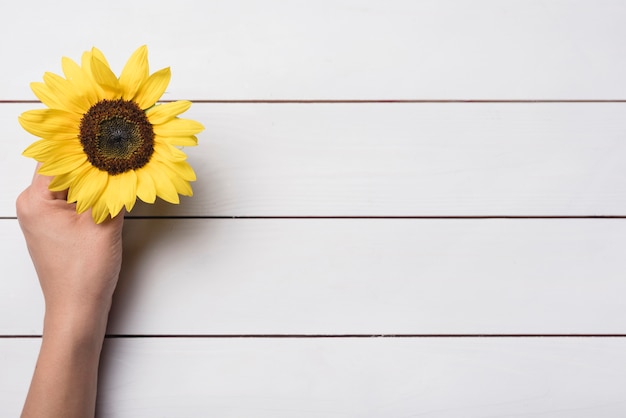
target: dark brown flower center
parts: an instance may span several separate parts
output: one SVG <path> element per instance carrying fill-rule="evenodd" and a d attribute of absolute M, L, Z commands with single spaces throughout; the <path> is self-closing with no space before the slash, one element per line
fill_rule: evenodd
<path fill-rule="evenodd" d="M 102 100 L 91 107 L 81 118 L 79 138 L 89 162 L 95 167 L 114 175 L 142 167 L 148 163 L 154 151 L 154 132 L 152 126 L 144 112 L 134 101 L 116 100 Z"/>

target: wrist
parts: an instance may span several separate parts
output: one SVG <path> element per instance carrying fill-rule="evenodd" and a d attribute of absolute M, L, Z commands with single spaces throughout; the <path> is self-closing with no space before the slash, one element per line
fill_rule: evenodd
<path fill-rule="evenodd" d="M 46 307 L 44 322 L 44 338 L 48 335 L 62 335 L 70 341 L 81 342 L 89 342 L 93 341 L 101 344 L 106 332 L 110 304 L 105 305 L 91 306 L 78 306 Z"/>

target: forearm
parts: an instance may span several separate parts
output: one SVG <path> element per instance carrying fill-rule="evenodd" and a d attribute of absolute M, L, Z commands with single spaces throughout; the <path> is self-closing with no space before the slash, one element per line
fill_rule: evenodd
<path fill-rule="evenodd" d="M 122 230 L 124 217 L 121 215 L 96 225 L 89 212 L 77 213 L 76 206 L 66 201 L 67 192 L 50 192 L 49 185 L 53 178 L 35 174 L 32 184 L 21 193 L 16 202 L 16 213 L 43 292 L 46 305 L 42 343 L 34 374 L 22 413 L 22 417 L 51 418 L 94 417 L 99 360 L 112 298 L 119 276 L 122 258 Z"/>
<path fill-rule="evenodd" d="M 95 412 L 99 358 L 106 329 L 108 305 L 89 312 L 66 311 L 62 312 L 46 312 L 41 349 L 31 385 L 23 410 L 22 417 L 81 417 L 93 417 Z"/>

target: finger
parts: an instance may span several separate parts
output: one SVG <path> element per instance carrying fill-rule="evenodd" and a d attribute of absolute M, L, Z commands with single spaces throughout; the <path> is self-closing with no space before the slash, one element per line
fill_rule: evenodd
<path fill-rule="evenodd" d="M 49 185 L 53 177 L 39 174 L 38 172 L 42 164 L 43 163 L 37 163 L 35 171 L 32 182 L 32 186 L 45 198 L 51 200 L 67 200 L 67 190 L 61 191 L 53 191 L 49 190 Z"/>

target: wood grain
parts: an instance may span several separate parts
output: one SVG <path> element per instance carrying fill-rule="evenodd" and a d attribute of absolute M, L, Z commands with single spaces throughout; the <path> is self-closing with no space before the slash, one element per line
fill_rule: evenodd
<path fill-rule="evenodd" d="M 40 80 L 45 71 L 59 72 L 61 56 L 79 59 L 81 52 L 95 45 L 104 51 L 117 74 L 132 51 L 141 44 L 149 45 L 152 70 L 172 66 L 173 78 L 166 98 L 179 99 L 594 99 L 626 99 L 626 43 L 617 41 L 626 38 L 626 4 L 620 0 L 523 1 L 475 0 L 380 1 L 332 0 L 283 2 L 279 0 L 179 1 L 174 5 L 166 0 L 110 1 L 103 3 L 86 3 L 79 0 L 60 0 L 53 3 L 41 0 L 29 2 L 3 2 L 0 14 L 7 17 L 0 28 L 6 76 L 0 77 L 0 99 L 32 99 L 28 83 Z"/>
<path fill-rule="evenodd" d="M 109 333 L 136 335 L 347 334 L 626 334 L 623 273 L 626 269 L 626 221 L 611 219 L 463 220 L 351 219 L 275 220 L 127 219 L 125 227 L 125 259 L 110 321 Z M 24 248 L 15 244 L 22 239 L 15 220 L 0 221 L 2 264 L 14 273 L 0 282 L 0 335 L 36 334 L 40 332 L 42 307 L 34 273 Z"/>
<path fill-rule="evenodd" d="M 180 206 L 165 204 L 138 206 L 132 216 L 587 216 L 626 216 L 626 178 L 623 174 L 623 163 L 626 159 L 626 132 L 625 103 L 602 104 L 380 104 L 194 104 L 186 116 L 201 121 L 207 128 L 200 136 L 200 146 L 185 150 L 198 175 L 193 198 L 185 198 Z M 15 216 L 14 198 L 31 179 L 34 162 L 19 155 L 35 138 L 22 130 L 16 122 L 17 115 L 34 105 L 0 104 L 0 122 L 9 141 L 0 141 L 0 187 L 4 192 L 0 197 L 0 216 Z"/>
<path fill-rule="evenodd" d="M 106 341 L 103 356 L 98 409 L 98 417 L 133 418 L 161 416 L 191 417 L 206 416 L 235 417 L 361 417 L 422 416 L 438 418 L 521 415 L 563 418 L 610 417 L 621 416 L 626 407 L 626 339 L 422 339 L 372 338 L 368 339 L 259 339 L 249 340 L 227 339 L 115 339 Z M 18 416 L 36 355 L 39 340 L 0 340 L 0 369 L 0 402 L 6 415 Z"/>
<path fill-rule="evenodd" d="M 59 73 L 62 55 L 75 58 L 94 45 L 103 50 L 117 74 L 135 47 L 149 45 L 151 71 L 171 65 L 173 78 L 163 100 L 190 99 L 197 101 L 187 115 L 206 124 L 198 147 L 186 149 L 200 179 L 194 184 L 195 196 L 179 205 L 140 205 L 126 221 L 124 263 L 103 355 L 98 408 L 100 417 L 395 417 L 542 416 L 576 418 L 626 416 L 626 326 L 624 305 L 626 260 L 626 179 L 624 175 L 626 120 L 626 3 L 622 1 L 465 0 L 308 0 L 122 1 L 38 0 L 0 4 L 0 41 L 3 59 L 0 81 L 0 365 L 0 413 L 18 416 L 40 345 L 43 304 L 37 280 L 15 218 L 14 199 L 30 180 L 35 163 L 19 155 L 33 140 L 15 121 L 20 112 L 39 106 L 28 86 L 48 71 Z"/>

